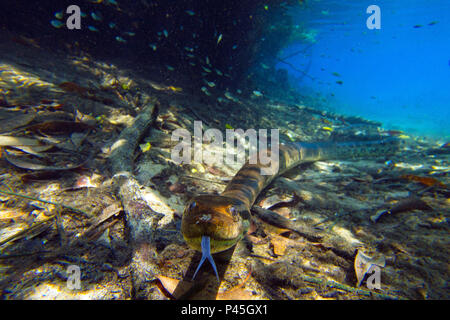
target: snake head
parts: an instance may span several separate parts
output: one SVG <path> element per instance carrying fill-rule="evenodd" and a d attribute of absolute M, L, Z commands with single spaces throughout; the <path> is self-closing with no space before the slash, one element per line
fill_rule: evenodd
<path fill-rule="evenodd" d="M 226 250 L 236 244 L 242 237 L 248 228 L 250 215 L 249 211 L 240 200 L 224 196 L 216 195 L 200 195 L 191 200 L 187 205 L 183 214 L 181 229 L 184 238 L 188 245 L 195 250 L 202 251 L 202 237 L 206 236 L 210 238 L 210 249 L 211 253 L 220 252 Z"/>

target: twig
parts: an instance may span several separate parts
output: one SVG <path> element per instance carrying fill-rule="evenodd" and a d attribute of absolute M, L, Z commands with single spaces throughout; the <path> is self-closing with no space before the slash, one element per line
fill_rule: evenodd
<path fill-rule="evenodd" d="M 370 297 L 374 296 L 383 299 L 395 300 L 402 299 L 401 297 L 393 295 L 379 293 L 372 291 L 365 290 L 356 288 L 336 282 L 335 281 L 318 278 L 303 275 L 299 275 L 304 281 L 316 284 L 319 284 L 326 287 L 334 288 L 349 292 L 355 293 L 359 295 Z"/>
<path fill-rule="evenodd" d="M 193 109 L 187 105 L 183 105 L 183 107 L 187 108 L 192 114 L 200 120 L 201 120 L 205 123 L 210 127 L 212 127 L 209 121 L 208 121 L 203 117 L 202 117 Z"/>
<path fill-rule="evenodd" d="M 280 62 L 285 64 L 289 66 L 294 70 L 298 72 L 311 79 L 311 80 L 315 80 L 315 78 L 314 78 L 309 75 L 304 71 L 297 68 L 290 63 L 283 60 L 279 58 L 277 60 Z"/>
<path fill-rule="evenodd" d="M 197 177 L 186 175 L 182 176 L 185 178 L 196 180 L 199 180 L 211 183 L 221 184 L 225 184 L 229 183 L 227 181 L 217 180 L 211 180 Z"/>
<path fill-rule="evenodd" d="M 50 221 L 54 219 L 56 216 L 56 214 L 51 216 L 48 219 L 38 222 L 30 227 L 15 234 L 1 241 L 0 242 L 0 246 L 2 246 L 4 244 L 14 240 L 29 232 L 34 230 L 39 227 L 45 223 Z"/>
<path fill-rule="evenodd" d="M 5 190 L 0 190 L 0 193 L 6 194 L 26 199 L 41 202 L 58 206 L 60 206 L 73 212 L 80 213 L 84 215 L 89 218 L 93 216 L 89 213 L 73 207 L 51 201 L 41 199 L 13 192 L 3 191 Z"/>

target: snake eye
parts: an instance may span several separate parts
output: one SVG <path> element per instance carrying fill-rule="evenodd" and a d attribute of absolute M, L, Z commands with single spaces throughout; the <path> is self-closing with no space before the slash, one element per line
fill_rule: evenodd
<path fill-rule="evenodd" d="M 238 212 L 236 208 L 235 207 L 231 207 L 229 210 L 232 215 L 233 218 L 236 222 L 238 218 Z"/>
<path fill-rule="evenodd" d="M 189 210 L 191 210 L 195 208 L 196 207 L 196 203 L 194 200 L 189 206 Z"/>

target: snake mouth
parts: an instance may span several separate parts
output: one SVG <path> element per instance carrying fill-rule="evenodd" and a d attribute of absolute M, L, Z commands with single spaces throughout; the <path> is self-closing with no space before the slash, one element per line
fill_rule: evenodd
<path fill-rule="evenodd" d="M 234 245 L 239 241 L 241 237 L 225 239 L 221 238 L 216 238 L 213 236 L 205 235 L 192 237 L 188 237 L 184 234 L 184 239 L 188 246 L 193 249 L 198 251 L 202 251 L 201 241 L 204 236 L 209 237 L 210 245 L 210 251 L 212 254 L 221 252 L 226 250 L 230 248 Z"/>

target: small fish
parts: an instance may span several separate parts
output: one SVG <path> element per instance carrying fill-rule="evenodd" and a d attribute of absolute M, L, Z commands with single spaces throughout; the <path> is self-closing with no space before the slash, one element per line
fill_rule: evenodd
<path fill-rule="evenodd" d="M 338 83 L 336 84 L 343 85 L 343 81 L 339 80 L 335 82 Z"/>
<path fill-rule="evenodd" d="M 58 11 L 60 12 L 56 12 L 54 15 L 57 19 L 61 20 L 63 17 L 63 11 Z"/>
<path fill-rule="evenodd" d="M 269 6 L 268 5 L 264 5 L 264 8 L 267 12 L 269 10 Z"/>
<path fill-rule="evenodd" d="M 216 69 L 215 70 L 217 74 L 217 75 L 222 76 L 223 74 L 220 70 Z"/>
<path fill-rule="evenodd" d="M 201 91 L 203 92 L 208 96 L 210 96 L 211 95 L 206 87 L 201 87 Z"/>
<path fill-rule="evenodd" d="M 211 70 L 207 68 L 202 66 L 202 68 L 205 72 L 210 73 L 211 73 Z"/>
<path fill-rule="evenodd" d="M 414 25 L 413 28 L 419 28 L 423 27 L 423 25 Z"/>
<path fill-rule="evenodd" d="M 149 45 L 153 50 L 154 51 L 158 50 L 157 49 L 157 45 L 152 43 L 149 44 Z"/>
<path fill-rule="evenodd" d="M 88 26 L 88 29 L 93 32 L 99 32 L 99 31 L 96 27 L 92 26 Z"/>
<path fill-rule="evenodd" d="M 191 10 L 187 10 L 184 12 L 191 16 L 194 16 L 195 14 L 195 12 Z"/>
<path fill-rule="evenodd" d="M 260 91 L 255 90 L 254 89 L 253 94 L 258 97 L 264 96 L 263 95 Z"/>
<path fill-rule="evenodd" d="M 81 17 L 83 18 L 87 17 L 87 14 L 84 12 L 80 12 Z"/>
<path fill-rule="evenodd" d="M 329 127 L 322 127 L 321 129 L 325 131 L 331 131 L 329 132 L 333 131 L 333 128 Z"/>
<path fill-rule="evenodd" d="M 228 129 L 235 129 L 229 124 L 225 124 L 225 128 Z"/>
<path fill-rule="evenodd" d="M 203 81 L 210 87 L 214 87 L 217 85 L 213 82 L 210 82 L 206 80 Z"/>
<path fill-rule="evenodd" d="M 185 46 L 184 48 L 185 50 L 190 52 L 194 52 L 194 48 L 189 47 Z"/>
<path fill-rule="evenodd" d="M 141 150 L 143 153 L 148 152 L 151 148 L 151 144 L 152 143 L 148 142 L 144 144 L 140 144 L 139 146 Z"/>
<path fill-rule="evenodd" d="M 166 68 L 170 71 L 174 71 L 175 69 L 175 68 L 169 65 L 166 65 Z"/>
<path fill-rule="evenodd" d="M 94 19 L 96 21 L 102 21 L 103 17 L 101 13 L 99 12 L 92 12 L 91 15 L 92 19 Z"/>
<path fill-rule="evenodd" d="M 233 45 L 232 48 L 232 50 L 235 50 L 238 46 L 237 45 Z"/>
<path fill-rule="evenodd" d="M 183 89 L 179 87 L 169 86 L 168 89 L 174 92 L 181 92 L 182 90 Z"/>
<path fill-rule="evenodd" d="M 106 0 L 106 4 L 108 4 L 118 6 L 118 2 L 115 0 Z"/>
<path fill-rule="evenodd" d="M 169 34 L 168 35 L 168 31 L 164 29 L 163 32 L 164 36 L 167 38 Z"/>
<path fill-rule="evenodd" d="M 122 43 L 126 43 L 127 41 L 121 37 L 120 36 L 116 36 L 115 39 L 117 41 Z"/>
<path fill-rule="evenodd" d="M 432 26 L 438 23 L 438 21 L 433 21 L 429 23 L 428 22 L 428 26 Z"/>
<path fill-rule="evenodd" d="M 205 60 L 206 64 L 210 65 L 210 61 L 208 55 Z"/>
<path fill-rule="evenodd" d="M 52 26 L 56 28 L 60 28 L 64 26 L 65 24 L 62 22 L 58 20 L 51 20 L 50 22 Z"/>
<path fill-rule="evenodd" d="M 239 89 L 238 89 L 235 91 L 239 94 L 242 94 L 242 91 Z"/>
<path fill-rule="evenodd" d="M 261 63 L 261 66 L 262 68 L 267 70 L 271 68 L 270 67 L 263 63 Z"/>
<path fill-rule="evenodd" d="M 339 77 L 342 76 L 340 74 L 336 72 L 332 72 L 333 77 L 334 76 Z"/>
<path fill-rule="evenodd" d="M 110 28 L 113 29 L 117 26 L 116 25 L 114 22 L 110 22 L 109 25 Z"/>
<path fill-rule="evenodd" d="M 185 55 L 188 57 L 189 58 L 195 58 L 195 55 L 189 53 Z"/>
<path fill-rule="evenodd" d="M 135 32 L 124 32 L 125 35 L 131 36 L 135 36 Z"/>
<path fill-rule="evenodd" d="M 217 45 L 220 43 L 223 37 L 223 36 L 221 33 L 218 37 L 217 41 Z"/>
<path fill-rule="evenodd" d="M 403 131 L 397 130 L 386 130 L 388 131 L 383 131 L 382 134 L 393 136 L 397 136 L 403 134 Z"/>
<path fill-rule="evenodd" d="M 232 101 L 236 101 L 237 99 L 232 96 L 231 93 L 229 93 L 228 91 L 224 93 L 224 96 L 228 99 Z"/>

